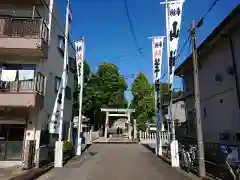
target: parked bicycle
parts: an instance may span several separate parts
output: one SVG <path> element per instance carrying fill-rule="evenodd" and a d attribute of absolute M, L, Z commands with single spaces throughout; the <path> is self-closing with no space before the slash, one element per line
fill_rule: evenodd
<path fill-rule="evenodd" d="M 191 160 L 191 169 L 193 169 L 198 170 L 198 166 L 197 153 L 198 150 L 196 145 L 190 145 L 189 151 Z"/>
<path fill-rule="evenodd" d="M 192 161 L 191 157 L 190 152 L 189 152 L 185 149 L 188 149 L 183 145 L 179 145 L 179 150 L 180 148 L 179 153 L 179 158 L 180 162 L 182 165 L 187 171 L 188 172 L 190 172 L 192 167 Z"/>
<path fill-rule="evenodd" d="M 229 156 L 232 152 L 230 148 L 224 145 L 221 146 L 221 151 L 222 151 L 225 157 L 225 164 L 227 168 L 232 176 L 234 180 L 240 180 L 240 161 L 230 161 L 231 158 Z"/>

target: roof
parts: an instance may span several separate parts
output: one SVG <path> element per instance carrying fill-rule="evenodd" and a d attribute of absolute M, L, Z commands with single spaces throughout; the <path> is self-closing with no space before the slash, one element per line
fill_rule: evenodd
<path fill-rule="evenodd" d="M 213 31 L 201 44 L 197 49 L 200 53 L 202 50 L 207 48 L 207 44 L 208 45 L 218 38 L 221 33 L 227 28 L 232 25 L 231 23 L 233 19 L 234 19 L 239 16 L 240 16 L 240 4 L 238 4 L 232 12 L 216 27 Z M 191 68 L 192 64 L 192 54 L 175 70 L 175 74 L 178 76 L 181 76 L 190 65 Z M 236 26 L 237 24 L 238 23 L 234 23 L 233 26 Z"/>
<path fill-rule="evenodd" d="M 175 104 L 181 101 L 184 101 L 188 98 L 193 96 L 193 94 L 186 95 L 182 94 L 180 96 L 172 100 L 172 103 Z M 164 108 L 168 107 L 169 103 L 170 102 L 165 102 L 164 104 L 163 102 L 162 108 Z"/>
<path fill-rule="evenodd" d="M 175 104 L 179 102 L 180 101 L 184 101 L 185 99 L 185 97 L 182 93 L 180 96 L 172 100 L 172 103 Z M 162 108 L 168 107 L 169 103 L 170 102 L 167 102 L 163 103 L 162 107 L 164 107 Z"/>

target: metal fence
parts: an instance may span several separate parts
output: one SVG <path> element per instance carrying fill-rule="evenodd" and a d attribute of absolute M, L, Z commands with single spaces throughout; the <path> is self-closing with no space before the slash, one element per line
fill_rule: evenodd
<path fill-rule="evenodd" d="M 45 41 L 48 42 L 48 29 L 46 24 L 43 19 L 30 18 L 10 17 L 1 17 L 0 20 L 0 37 L 16 37 L 41 38 Z"/>
<path fill-rule="evenodd" d="M 0 81 L 0 92 L 38 92 L 38 93 L 43 95 L 44 91 L 45 80 L 45 76 L 38 72 L 34 79 L 32 80 L 17 80 L 10 82 L 8 82 Z"/>
<path fill-rule="evenodd" d="M 43 145 L 39 147 L 36 151 L 35 166 L 37 167 L 41 167 L 50 163 L 54 161 L 54 156 L 55 150 L 54 146 L 50 145 L 50 144 L 46 145 Z"/>

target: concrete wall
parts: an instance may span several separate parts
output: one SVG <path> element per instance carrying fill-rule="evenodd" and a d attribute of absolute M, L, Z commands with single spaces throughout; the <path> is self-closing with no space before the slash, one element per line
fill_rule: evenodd
<path fill-rule="evenodd" d="M 240 112 L 238 104 L 237 96 L 237 92 L 234 75 L 229 74 L 227 70 L 228 68 L 233 66 L 229 40 L 225 37 L 221 37 L 211 51 L 200 55 L 201 68 L 199 72 L 200 93 L 201 101 L 201 109 L 202 121 L 204 136 L 204 140 L 208 142 L 220 142 L 220 134 L 226 132 L 230 132 L 231 136 L 230 140 L 221 142 L 235 144 L 240 144 L 236 140 L 236 133 L 240 133 Z M 240 44 L 240 31 L 238 28 L 232 36 L 234 43 L 235 54 L 237 63 L 237 75 L 240 76 L 240 54 L 239 50 Z M 193 74 L 188 72 L 184 76 L 184 92 L 187 94 L 191 94 L 193 91 Z M 186 99 L 186 107 L 187 111 L 194 109 L 194 104 L 193 97 Z M 187 114 L 188 123 L 189 131 L 193 133 L 195 130 L 194 126 L 191 130 L 189 123 L 196 123 L 188 121 L 194 121 L 194 119 L 191 120 L 191 115 Z M 216 81 L 216 75 L 220 75 L 222 77 L 222 81 Z"/>
<path fill-rule="evenodd" d="M 172 113 L 173 119 L 177 119 L 181 121 L 179 122 L 185 122 L 186 120 L 185 109 L 185 105 L 184 101 L 180 101 L 172 105 Z"/>

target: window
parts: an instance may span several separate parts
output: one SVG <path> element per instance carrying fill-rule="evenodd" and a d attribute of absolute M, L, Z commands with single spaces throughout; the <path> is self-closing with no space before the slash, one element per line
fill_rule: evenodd
<path fill-rule="evenodd" d="M 57 41 L 58 41 L 57 44 L 58 42 L 57 47 L 62 55 L 63 57 L 64 53 L 64 48 L 65 46 L 64 37 L 59 35 Z"/>
<path fill-rule="evenodd" d="M 216 81 L 221 83 L 223 80 L 223 76 L 220 74 L 216 74 L 215 77 L 215 81 Z"/>
<path fill-rule="evenodd" d="M 70 57 L 69 58 L 69 68 L 72 73 L 74 73 L 76 68 L 74 67 L 76 67 L 75 62 L 76 64 L 75 59 L 76 58 Z"/>
<path fill-rule="evenodd" d="M 236 141 L 239 142 L 240 142 L 240 133 L 236 133 Z"/>
<path fill-rule="evenodd" d="M 60 87 L 61 82 L 61 78 L 57 76 L 55 76 L 55 92 L 59 92 L 58 91 Z"/>
<path fill-rule="evenodd" d="M 228 133 L 220 133 L 220 140 L 230 140 L 230 134 Z"/>
<path fill-rule="evenodd" d="M 72 95 L 71 88 L 67 86 L 66 89 L 66 93 L 65 91 L 66 95 L 66 97 L 69 101 L 70 100 L 72 99 Z"/>

